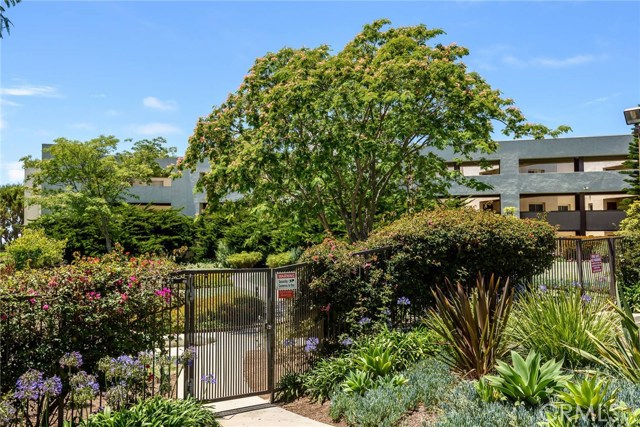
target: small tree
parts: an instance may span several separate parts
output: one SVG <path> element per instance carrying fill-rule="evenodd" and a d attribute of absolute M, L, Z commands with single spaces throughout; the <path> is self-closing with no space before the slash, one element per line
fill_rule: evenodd
<path fill-rule="evenodd" d="M 285 217 L 294 215 L 319 221 L 327 232 L 333 232 L 338 221 L 351 241 L 367 239 L 379 213 L 421 208 L 421 204 L 445 195 L 452 180 L 477 188 L 486 188 L 450 169 L 438 151 L 449 147 L 462 158 L 469 158 L 472 152 L 494 152 L 498 145 L 492 138 L 496 121 L 504 124 L 503 133 L 517 138 L 529 135 L 538 138 L 568 130 L 565 126 L 556 130 L 528 123 L 510 99 L 504 98 L 475 72 L 469 72 L 461 58 L 468 54 L 467 49 L 453 44 L 445 46 L 432 41 L 444 31 L 420 26 L 383 29 L 390 21 L 380 20 L 368 25 L 339 52 L 332 54 L 328 46 L 296 49 L 286 48 L 257 59 L 237 91 L 198 123 L 189 143 L 183 167 L 194 168 L 198 162 L 207 158 L 211 160 L 211 170 L 197 185 L 206 189 L 209 200 L 215 202 L 232 192 L 239 192 L 255 206 L 262 206 Z"/>
<path fill-rule="evenodd" d="M 24 187 L 21 185 L 8 185 L 0 186 L 0 248 L 13 241 L 19 237 L 24 223 Z"/>
<path fill-rule="evenodd" d="M 626 188 L 626 193 L 637 196 L 640 196 L 640 181 L 639 160 L 638 162 L 639 153 L 640 128 L 635 128 L 632 132 L 633 138 L 629 145 L 628 158 L 623 164 L 625 170 L 621 172 L 629 177 L 624 180 L 630 186 Z"/>
<path fill-rule="evenodd" d="M 36 196 L 32 201 L 53 212 L 63 212 L 67 214 L 88 218 L 96 224 L 104 239 L 107 252 L 111 251 L 113 243 L 113 225 L 116 214 L 113 208 L 119 205 L 128 197 L 132 197 L 129 189 L 137 182 L 147 182 L 152 176 L 162 173 L 157 163 L 157 159 L 169 156 L 176 149 L 163 147 L 166 142 L 163 138 L 139 141 L 134 144 L 132 151 L 116 152 L 119 140 L 112 136 L 102 136 L 85 142 L 58 138 L 48 150 L 51 155 L 49 159 L 34 159 L 29 156 L 22 159 L 25 168 L 32 168 L 36 170 L 30 177 L 33 183 Z"/>

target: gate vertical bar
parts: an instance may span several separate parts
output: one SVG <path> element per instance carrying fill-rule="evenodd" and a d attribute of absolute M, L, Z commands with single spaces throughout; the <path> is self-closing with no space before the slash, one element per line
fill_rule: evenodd
<path fill-rule="evenodd" d="M 581 294 L 584 294 L 584 283 L 583 260 L 583 250 L 582 243 L 581 239 L 576 239 L 576 251 L 578 267 L 578 278 L 581 290 Z"/>
<path fill-rule="evenodd" d="M 613 238 L 609 238 L 607 239 L 609 254 L 609 264 L 610 282 L 610 286 L 609 291 L 610 295 L 618 305 L 620 304 L 619 297 L 617 290 L 616 279 L 616 259 L 615 242 Z"/>
<path fill-rule="evenodd" d="M 274 269 L 270 269 L 268 277 L 267 296 L 267 322 L 266 326 L 267 340 L 267 356 L 268 386 L 270 397 L 269 402 L 274 403 L 275 387 L 274 381 L 275 373 L 275 336 L 276 332 L 275 311 L 275 273 Z"/>
<path fill-rule="evenodd" d="M 186 349 L 193 345 L 194 341 L 195 325 L 195 294 L 193 274 L 188 274 L 187 277 L 185 292 L 185 308 L 184 331 L 184 349 Z M 193 382 L 195 363 L 190 363 L 183 367 L 184 383 L 184 397 L 194 396 L 194 382 Z"/>

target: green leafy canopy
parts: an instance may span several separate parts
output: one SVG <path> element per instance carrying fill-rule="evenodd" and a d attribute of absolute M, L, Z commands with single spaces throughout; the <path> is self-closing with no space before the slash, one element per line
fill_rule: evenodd
<path fill-rule="evenodd" d="M 495 123 L 502 123 L 502 133 L 518 138 L 528 135 L 538 138 L 567 131 L 567 126 L 552 130 L 544 126 L 528 123 L 510 99 L 503 97 L 476 73 L 470 72 L 461 60 L 469 51 L 457 45 L 434 44 L 433 40 L 444 32 L 423 25 L 383 29 L 390 21 L 378 20 L 368 25 L 339 52 L 333 54 L 326 45 L 315 48 L 285 48 L 257 59 L 237 91 L 196 124 L 182 167 L 191 168 L 204 159 L 211 159 L 211 171 L 199 181 L 199 188 L 206 188 L 210 201 L 219 200 L 231 192 L 237 192 L 258 205 L 265 205 L 285 216 L 293 212 L 320 221 L 326 231 L 332 232 L 336 220 L 343 224 L 351 241 L 365 239 L 374 226 L 375 216 L 383 206 L 389 211 L 401 212 L 444 195 L 452 180 L 478 187 L 480 183 L 467 181 L 458 172 L 448 170 L 446 162 L 435 150 L 450 148 L 463 159 L 476 151 L 488 153 L 496 150 L 498 144 L 491 138 Z"/>

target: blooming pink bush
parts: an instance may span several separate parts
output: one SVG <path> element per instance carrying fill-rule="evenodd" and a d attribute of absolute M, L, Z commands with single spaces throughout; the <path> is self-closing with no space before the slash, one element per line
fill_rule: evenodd
<path fill-rule="evenodd" d="M 65 375 L 57 364 L 61 356 L 70 352 L 80 352 L 84 357 L 84 366 L 90 372 L 99 359 L 108 355 L 134 354 L 140 351 L 160 347 L 170 325 L 159 320 L 172 309 L 182 304 L 183 294 L 172 290 L 169 274 L 177 268 L 173 262 L 162 258 L 131 258 L 121 250 L 117 250 L 101 258 L 84 257 L 76 259 L 72 264 L 50 269 L 30 270 L 7 273 L 0 277 L 0 334 L 3 338 L 0 353 L 0 364 L 2 371 L 2 388 L 13 385 L 19 376 L 29 368 L 38 369 L 48 375 Z"/>

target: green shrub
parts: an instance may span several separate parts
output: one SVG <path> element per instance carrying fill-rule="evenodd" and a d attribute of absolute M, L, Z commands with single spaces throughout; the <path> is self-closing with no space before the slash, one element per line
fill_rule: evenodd
<path fill-rule="evenodd" d="M 620 224 L 619 235 L 623 236 L 623 244 L 617 247 L 621 249 L 618 258 L 618 270 L 621 296 L 628 302 L 634 312 L 640 311 L 640 200 L 635 200 L 626 211 L 626 218 Z"/>
<path fill-rule="evenodd" d="M 262 259 L 262 254 L 258 252 L 242 252 L 240 253 L 232 254 L 227 257 L 226 261 L 231 267 L 236 268 L 251 268 L 258 264 Z"/>
<path fill-rule="evenodd" d="M 329 398 L 332 392 L 344 381 L 348 374 L 356 369 L 355 361 L 350 355 L 346 355 L 327 359 L 320 359 L 310 372 L 304 375 L 304 386 L 305 392 L 313 401 L 324 401 Z"/>
<path fill-rule="evenodd" d="M 496 368 L 499 373 L 495 376 L 488 375 L 484 377 L 490 386 L 494 387 L 510 400 L 517 403 L 521 402 L 534 406 L 549 400 L 553 393 L 557 393 L 564 388 L 570 376 L 562 375 L 562 361 L 549 360 L 541 366 L 539 354 L 531 351 L 525 360 L 517 352 L 511 352 L 512 366 L 499 360 Z"/>
<path fill-rule="evenodd" d="M 509 278 L 513 285 L 524 283 L 532 276 L 541 272 L 551 265 L 555 248 L 555 232 L 553 227 L 542 221 L 519 219 L 471 209 L 437 209 L 407 216 L 372 233 L 368 240 L 352 245 L 330 239 L 307 250 L 299 261 L 311 263 L 313 281 L 311 287 L 313 301 L 321 307 L 331 303 L 332 319 L 354 323 L 363 316 L 379 318 L 382 307 L 397 311 L 396 301 L 400 297 L 408 297 L 413 308 L 433 305 L 432 291 L 447 278 L 454 282 L 460 282 L 466 287 L 472 287 L 478 272 Z M 384 253 L 367 256 L 352 256 L 354 252 L 374 248 L 388 248 Z"/>
<path fill-rule="evenodd" d="M 617 398 L 617 390 L 610 391 L 608 381 L 594 377 L 586 378 L 579 382 L 570 382 L 566 384 L 567 390 L 558 392 L 559 402 L 556 404 L 568 418 L 576 420 L 584 416 L 596 418 L 602 416 L 609 416 Z"/>
<path fill-rule="evenodd" d="M 204 407 L 198 402 L 191 398 L 180 400 L 167 399 L 159 397 L 155 397 L 141 402 L 130 408 L 118 411 L 113 411 L 108 408 L 91 416 L 88 420 L 81 423 L 82 427 L 116 427 L 120 426 L 139 427 L 147 426 L 178 427 L 215 427 L 219 425 L 212 410 Z"/>
<path fill-rule="evenodd" d="M 521 427 L 530 427 L 537 426 L 545 420 L 544 409 L 537 407 L 532 408 L 524 405 L 515 405 L 510 402 L 484 402 L 478 396 L 473 384 L 467 381 L 461 381 L 442 401 L 438 408 L 441 415 L 433 425 L 439 427 L 494 427 L 498 426 Z"/>
<path fill-rule="evenodd" d="M 351 426 L 394 426 L 404 417 L 407 412 L 416 408 L 420 404 L 429 407 L 438 403 L 441 399 L 445 398 L 454 380 L 447 366 L 432 358 L 416 364 L 398 376 L 404 378 L 401 385 L 393 381 L 381 382 L 376 386 L 362 393 L 353 393 L 337 392 L 332 396 L 330 414 L 336 420 L 342 418 Z"/>
<path fill-rule="evenodd" d="M 279 402 L 290 402 L 302 397 L 304 394 L 304 378 L 302 374 L 295 372 L 289 371 L 282 375 L 276 386 L 275 400 Z"/>
<path fill-rule="evenodd" d="M 567 366 L 574 368 L 587 366 L 589 360 L 571 348 L 593 353 L 597 352 L 592 336 L 603 342 L 607 346 L 613 344 L 617 331 L 617 315 L 604 298 L 592 298 L 588 295 L 582 296 L 579 288 L 569 287 L 559 290 L 551 290 L 544 287 L 540 289 L 532 289 L 516 301 L 510 321 L 508 335 L 514 344 L 521 346 L 525 352 L 534 350 L 546 360 L 554 359 L 558 360 L 562 359 Z"/>
<path fill-rule="evenodd" d="M 266 262 L 267 267 L 271 268 L 275 268 L 284 266 L 292 264 L 294 261 L 291 250 L 290 251 L 278 254 L 273 254 L 268 256 Z"/>
<path fill-rule="evenodd" d="M 224 326 L 246 326 L 255 324 L 262 316 L 263 320 L 266 313 L 266 304 L 264 300 L 253 295 L 240 294 L 235 295 L 231 298 L 222 299 L 213 310 L 212 316 L 216 324 Z"/>
<path fill-rule="evenodd" d="M 473 378 L 478 378 L 492 371 L 497 361 L 507 350 L 507 340 L 504 335 L 509 319 L 513 298 L 513 289 L 509 287 L 508 281 L 502 286 L 500 279 L 494 280 L 493 275 L 488 282 L 479 276 L 476 289 L 469 298 L 460 283 L 453 289 L 449 290 L 452 296 L 448 297 L 445 290 L 439 288 L 434 292 L 438 312 L 433 311 L 428 323 L 433 329 L 450 347 L 451 352 L 442 352 L 442 356 L 452 369 L 463 375 Z"/>
<path fill-rule="evenodd" d="M 52 267 L 63 263 L 63 256 L 66 240 L 56 240 L 47 237 L 43 230 L 36 229 L 25 229 L 21 237 L 7 245 L 6 250 L 12 262 L 19 271 L 27 267 L 35 268 Z"/>

